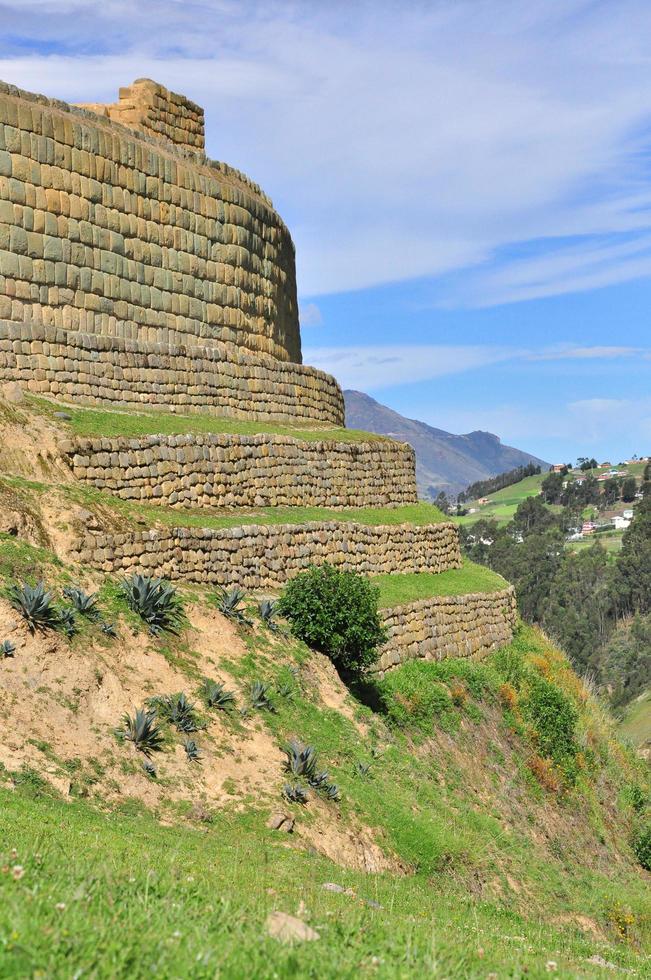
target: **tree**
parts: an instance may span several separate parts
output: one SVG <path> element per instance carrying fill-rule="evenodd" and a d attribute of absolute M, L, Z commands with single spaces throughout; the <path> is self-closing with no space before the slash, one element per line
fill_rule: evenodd
<path fill-rule="evenodd" d="M 622 481 L 616 477 L 606 480 L 603 485 L 600 505 L 605 508 L 610 507 L 619 500 L 622 489 Z"/>
<path fill-rule="evenodd" d="M 637 506 L 634 518 L 629 527 L 623 534 L 621 551 L 617 560 L 614 582 L 614 600 L 620 613 L 645 613 L 651 611 L 651 497 L 647 496 Z"/>
<path fill-rule="evenodd" d="M 628 477 L 623 481 L 622 490 L 622 500 L 625 502 L 631 502 L 635 500 L 637 489 L 636 481 L 634 477 Z"/>
<path fill-rule="evenodd" d="M 440 491 L 435 498 L 434 503 L 439 509 L 443 514 L 449 515 L 451 508 L 450 502 L 447 495 L 444 491 Z"/>
<path fill-rule="evenodd" d="M 597 541 L 592 547 L 577 554 L 570 552 L 564 553 L 549 589 L 549 598 L 542 615 L 542 623 L 547 631 L 555 638 L 576 664 L 584 668 L 592 659 L 596 650 L 610 633 L 612 600 L 610 594 L 611 574 L 607 552 Z"/>
<path fill-rule="evenodd" d="M 542 499 L 538 497 L 528 497 L 519 504 L 510 526 L 512 531 L 515 536 L 521 535 L 525 537 L 531 534 L 541 532 L 557 524 L 556 516 L 545 505 Z"/>
<path fill-rule="evenodd" d="M 551 473 L 542 481 L 541 488 L 541 494 L 545 502 L 549 504 L 556 504 L 560 502 L 561 497 L 563 490 L 564 477 L 562 473 Z"/>

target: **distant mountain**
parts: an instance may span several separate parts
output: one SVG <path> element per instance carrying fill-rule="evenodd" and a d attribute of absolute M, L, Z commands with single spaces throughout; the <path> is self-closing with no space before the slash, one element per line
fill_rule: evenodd
<path fill-rule="evenodd" d="M 502 444 L 498 436 L 488 432 L 476 431 L 463 435 L 455 435 L 419 421 L 406 418 L 362 392 L 345 390 L 346 426 L 389 436 L 412 445 L 416 453 L 418 490 L 421 497 L 433 499 L 441 490 L 453 497 L 473 482 L 493 476 L 533 461 L 544 469 L 549 468 L 548 463 L 528 453 Z"/>

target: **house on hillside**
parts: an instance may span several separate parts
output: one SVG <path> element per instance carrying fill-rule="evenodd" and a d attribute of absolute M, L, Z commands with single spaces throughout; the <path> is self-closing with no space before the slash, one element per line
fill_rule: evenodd
<path fill-rule="evenodd" d="M 551 468 L 551 472 L 554 473 L 558 473 L 562 472 L 565 468 L 565 464 L 553 464 Z"/>
<path fill-rule="evenodd" d="M 625 530 L 629 527 L 631 523 L 631 519 L 627 518 L 622 515 L 616 515 L 613 519 L 613 523 L 616 530 L 621 531 Z"/>
<path fill-rule="evenodd" d="M 628 509 L 624 509 L 622 514 L 623 518 L 629 520 L 629 521 L 633 519 L 634 513 L 633 509 L 631 508 L 626 508 Z"/>
<path fill-rule="evenodd" d="M 590 521 L 584 521 L 582 527 L 582 535 L 584 536 L 594 534 L 595 528 L 596 526 L 594 522 Z"/>
<path fill-rule="evenodd" d="M 477 502 L 479 505 L 483 506 L 490 503 L 490 501 L 488 497 L 480 497 Z"/>

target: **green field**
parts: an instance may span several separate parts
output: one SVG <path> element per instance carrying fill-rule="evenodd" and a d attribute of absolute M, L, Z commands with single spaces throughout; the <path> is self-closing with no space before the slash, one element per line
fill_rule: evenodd
<path fill-rule="evenodd" d="M 486 567 L 465 560 L 462 568 L 449 570 L 436 574 L 423 573 L 376 576 L 370 580 L 380 588 L 379 606 L 390 607 L 436 596 L 459 595 L 474 593 L 499 591 L 509 584 L 499 575 Z"/>
<path fill-rule="evenodd" d="M 493 519 L 500 523 L 506 523 L 512 519 L 519 504 L 528 497 L 538 495 L 541 485 L 547 474 L 544 473 L 528 477 L 508 487 L 502 489 L 488 496 L 490 503 L 480 506 L 474 501 L 463 506 L 477 507 L 476 513 L 455 519 L 461 524 L 472 524 L 481 519 Z"/>

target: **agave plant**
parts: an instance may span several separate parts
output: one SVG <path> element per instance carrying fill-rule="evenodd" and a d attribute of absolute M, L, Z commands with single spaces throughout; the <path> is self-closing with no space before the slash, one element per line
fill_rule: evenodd
<path fill-rule="evenodd" d="M 15 645 L 12 641 L 8 640 L 4 640 L 0 645 L 0 659 L 9 658 L 13 657 L 16 649 Z"/>
<path fill-rule="evenodd" d="M 258 606 L 259 615 L 264 625 L 270 630 L 275 633 L 281 633 L 282 629 L 275 619 L 277 605 L 275 601 L 267 599 L 263 599 Z"/>
<path fill-rule="evenodd" d="M 100 625 L 101 632 L 108 636 L 112 638 L 117 638 L 118 634 L 115 625 L 111 622 L 103 621 Z"/>
<path fill-rule="evenodd" d="M 275 712 L 275 706 L 269 696 L 269 686 L 259 681 L 256 681 L 251 685 L 250 698 L 251 707 L 260 710 L 265 710 L 271 712 Z"/>
<path fill-rule="evenodd" d="M 201 752 L 195 740 L 191 739 L 186 739 L 183 744 L 189 762 L 197 762 L 201 761 Z"/>
<path fill-rule="evenodd" d="M 198 731 L 201 726 L 196 711 L 196 707 L 187 697 L 184 692 L 176 694 L 150 698 L 148 704 L 151 710 L 159 716 L 167 720 L 179 731 L 187 734 Z"/>
<path fill-rule="evenodd" d="M 215 708 L 226 709 L 230 706 L 235 704 L 235 693 L 226 689 L 224 683 L 210 680 L 206 680 L 201 689 L 201 695 L 208 708 Z"/>
<path fill-rule="evenodd" d="M 73 608 L 64 608 L 59 610 L 57 626 L 67 637 L 72 637 L 77 631 L 77 625 Z"/>
<path fill-rule="evenodd" d="M 328 783 L 322 790 L 324 797 L 329 800 L 335 802 L 340 802 L 341 796 L 339 789 L 337 785 L 333 783 Z"/>
<path fill-rule="evenodd" d="M 160 728 L 156 722 L 156 713 L 142 709 L 138 709 L 133 717 L 126 713 L 123 717 L 124 728 L 123 732 L 124 738 L 132 742 L 136 748 L 148 757 L 155 751 L 161 751 L 163 747 L 163 735 Z"/>
<path fill-rule="evenodd" d="M 283 786 L 283 796 L 290 802 L 306 805 L 309 799 L 309 794 L 298 784 L 292 785 L 288 783 Z"/>
<path fill-rule="evenodd" d="M 251 620 L 245 616 L 243 604 L 247 594 L 240 587 L 234 587 L 227 590 L 223 588 L 218 588 L 217 603 L 217 609 L 226 617 L 243 625 L 252 625 Z"/>
<path fill-rule="evenodd" d="M 317 759 L 316 750 L 311 746 L 302 744 L 292 739 L 288 744 L 283 751 L 287 757 L 283 765 L 284 770 L 295 777 L 305 777 L 309 781 L 315 776 L 316 772 Z"/>
<path fill-rule="evenodd" d="M 121 591 L 129 607 L 141 617 L 148 626 L 153 636 L 164 632 L 177 633 L 184 622 L 183 604 L 176 589 L 162 579 L 151 577 L 137 573 L 122 582 Z"/>
<path fill-rule="evenodd" d="M 75 611 L 81 615 L 91 620 L 96 621 L 99 616 L 99 611 L 97 607 L 98 598 L 97 593 L 86 593 L 82 588 L 78 587 L 67 586 L 63 590 L 63 594 L 70 602 Z"/>
<path fill-rule="evenodd" d="M 356 761 L 353 770 L 354 775 L 360 778 L 369 778 L 371 774 L 371 765 L 360 761 Z"/>
<path fill-rule="evenodd" d="M 155 779 L 157 778 L 157 770 L 153 763 L 147 760 L 142 762 L 142 767 L 144 771 L 150 778 Z"/>
<path fill-rule="evenodd" d="M 320 791 L 324 790 L 329 784 L 329 773 L 324 770 L 319 772 L 315 771 L 312 775 L 308 776 L 308 780 L 311 786 Z"/>
<path fill-rule="evenodd" d="M 23 616 L 32 634 L 38 629 L 55 628 L 58 624 L 59 618 L 53 603 L 53 596 L 40 581 L 35 587 L 25 583 L 21 586 L 14 584 L 9 587 L 8 595 L 11 605 Z"/>

